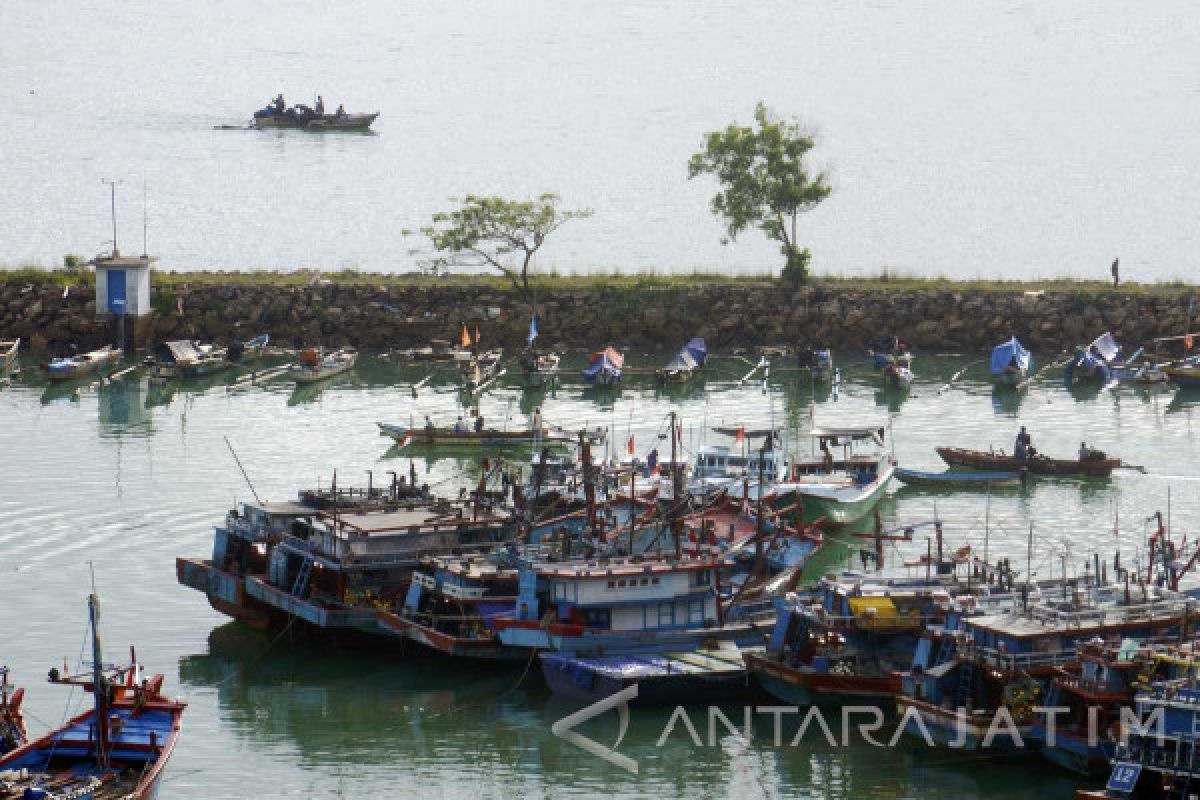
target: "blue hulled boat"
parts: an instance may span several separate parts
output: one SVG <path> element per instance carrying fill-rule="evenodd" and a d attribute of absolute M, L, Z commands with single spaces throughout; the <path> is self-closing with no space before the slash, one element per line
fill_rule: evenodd
<path fill-rule="evenodd" d="M 1033 358 L 1029 351 L 1021 345 L 1018 339 L 1014 336 L 1008 341 L 993 348 L 990 361 L 990 370 L 994 383 L 1014 386 L 1026 380 L 1033 365 Z"/>
<path fill-rule="evenodd" d="M 89 596 L 89 612 L 92 635 L 92 672 L 70 677 L 53 668 L 49 674 L 52 683 L 81 687 L 94 697 L 93 707 L 69 720 L 64 726 L 23 745 L 0 759 L 0 798 L 6 800 L 147 800 L 154 797 L 178 738 L 186 704 L 162 696 L 163 675 L 145 679 L 135 657 L 127 668 L 104 665 L 98 632 L 99 602 L 95 594 Z"/>
<path fill-rule="evenodd" d="M 620 382 L 624 361 L 623 355 L 610 346 L 590 356 L 589 365 L 583 369 L 581 374 L 585 382 L 590 385 L 607 386 Z"/>

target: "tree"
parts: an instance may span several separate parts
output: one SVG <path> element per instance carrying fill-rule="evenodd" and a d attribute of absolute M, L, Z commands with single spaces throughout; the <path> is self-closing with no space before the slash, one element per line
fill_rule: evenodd
<path fill-rule="evenodd" d="M 785 122 L 770 122 L 765 104 L 758 102 L 755 113 L 756 128 L 731 124 L 724 130 L 706 134 L 704 150 L 693 155 L 689 162 L 689 179 L 705 173 L 715 176 L 722 188 L 711 200 L 712 213 L 724 219 L 730 241 L 749 227 L 758 227 L 771 239 L 779 242 L 786 261 L 783 273 L 784 281 L 800 283 L 806 280 L 811 255 L 807 249 L 800 249 L 797 240 L 797 218 L 815 207 L 832 192 L 823 172 L 811 177 L 805 166 L 804 157 L 814 146 L 813 138 L 798 125 Z"/>
<path fill-rule="evenodd" d="M 591 216 L 591 210 L 559 210 L 558 205 L 560 198 L 548 192 L 531 201 L 512 201 L 496 196 L 487 197 L 468 195 L 457 210 L 437 213 L 433 216 L 433 224 L 422 229 L 429 238 L 435 250 L 448 253 L 450 257 L 441 259 L 442 265 L 488 265 L 508 278 L 523 300 L 534 306 L 533 295 L 529 281 L 530 263 L 549 235 L 570 220 Z"/>

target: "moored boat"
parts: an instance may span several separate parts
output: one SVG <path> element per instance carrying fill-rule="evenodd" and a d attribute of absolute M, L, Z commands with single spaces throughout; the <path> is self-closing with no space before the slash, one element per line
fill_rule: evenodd
<path fill-rule="evenodd" d="M 583 369 L 581 374 L 586 384 L 597 386 L 607 386 L 616 384 L 620 381 L 624 362 L 624 356 L 612 347 L 608 347 L 591 355 L 588 366 Z"/>
<path fill-rule="evenodd" d="M 51 683 L 82 688 L 93 696 L 93 707 L 69 720 L 65 725 L 0 757 L 0 798 L 37 800 L 148 800 L 155 797 L 180 733 L 185 704 L 162 696 L 163 674 L 146 679 L 135 657 L 128 666 L 114 667 L 103 664 L 98 631 L 99 601 L 94 594 L 89 599 L 90 626 L 92 631 L 91 671 L 76 676 L 65 675 L 56 668 L 50 671 Z"/>
<path fill-rule="evenodd" d="M 693 338 L 685 344 L 672 360 L 664 367 L 656 373 L 656 380 L 660 383 L 684 383 L 691 379 L 698 370 L 703 367 L 707 359 L 708 352 L 704 340 L 700 338 Z"/>
<path fill-rule="evenodd" d="M 1113 470 L 1123 464 L 1119 458 L 1109 458 L 1097 451 L 1098 457 L 1091 460 L 1070 460 L 1054 459 L 1039 455 L 1023 458 L 990 451 L 979 451 L 950 447 L 938 447 L 936 452 L 947 464 L 996 471 L 1025 471 L 1030 473 L 1048 475 L 1070 475 L 1100 477 L 1110 476 Z"/>
<path fill-rule="evenodd" d="M 48 378 L 52 381 L 66 381 L 103 371 L 115 365 L 121 359 L 121 352 L 109 345 L 101 349 L 73 356 L 53 359 L 45 367 Z"/>
<path fill-rule="evenodd" d="M 313 347 L 300 352 L 299 363 L 291 366 L 289 372 L 297 384 L 312 383 L 334 377 L 353 369 L 357 360 L 357 351 L 352 348 L 344 348 L 328 353 L 322 353 Z"/>
<path fill-rule="evenodd" d="M 1033 364 L 1033 357 L 1014 335 L 1010 340 L 993 348 L 990 360 L 990 372 L 994 383 L 1005 386 L 1015 386 L 1025 381 L 1029 374 Z"/>
<path fill-rule="evenodd" d="M 13 687 L 9 682 L 9 667 L 0 666 L 0 756 L 24 744 L 28 738 L 21 707 L 24 696 L 24 689 Z"/>
<path fill-rule="evenodd" d="M 432 427 L 416 427 L 377 422 L 380 433 L 404 444 L 429 445 L 488 446 L 510 443 L 524 443 L 533 444 L 539 442 L 561 444 L 573 441 L 572 437 L 561 434 L 553 434 L 539 429 L 527 429 L 503 431 L 486 429 L 477 431 Z"/>
<path fill-rule="evenodd" d="M 527 349 L 520 355 L 520 363 L 522 371 L 522 378 L 525 385 L 531 387 L 539 387 L 551 385 L 557 381 L 561 357 L 554 353 L 539 353 L 531 349 Z"/>
<path fill-rule="evenodd" d="M 814 427 L 809 434 L 816 443 L 822 454 L 794 458 L 789 468 L 788 476 L 773 488 L 772 506 L 777 509 L 799 505 L 803 510 L 803 520 L 810 523 L 824 517 L 827 527 L 845 526 L 865 517 L 872 511 L 883 496 L 895 470 L 894 458 L 882 451 L 885 430 L 881 427 L 843 428 L 826 428 Z M 856 452 L 855 448 L 874 444 L 873 451 L 864 453 Z M 842 447 L 841 457 L 834 456 L 830 448 Z"/>
<path fill-rule="evenodd" d="M 903 390 L 910 388 L 915 378 L 910 368 L 897 361 L 892 361 L 885 365 L 880 374 L 885 387 Z"/>
<path fill-rule="evenodd" d="M 951 489 L 996 488 L 1020 486 L 1023 482 L 1023 473 L 1016 471 L 992 471 L 946 472 L 936 473 L 906 469 L 897 466 L 894 473 L 897 480 L 907 485 L 922 486 Z"/>
<path fill-rule="evenodd" d="M 834 361 L 832 353 L 827 347 L 817 349 L 801 349 L 797 355 L 797 367 L 802 371 L 807 371 L 814 383 L 828 383 L 834 379 Z"/>

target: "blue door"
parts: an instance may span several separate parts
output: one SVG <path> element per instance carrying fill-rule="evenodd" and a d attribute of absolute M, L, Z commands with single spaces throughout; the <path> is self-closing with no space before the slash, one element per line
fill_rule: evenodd
<path fill-rule="evenodd" d="M 126 295 L 126 272 L 122 270 L 107 270 L 107 308 L 113 313 L 122 314 L 127 312 Z"/>

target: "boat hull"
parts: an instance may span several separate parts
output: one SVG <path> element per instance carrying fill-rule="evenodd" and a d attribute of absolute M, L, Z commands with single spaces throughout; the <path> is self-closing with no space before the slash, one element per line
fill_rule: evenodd
<path fill-rule="evenodd" d="M 889 468 L 882 474 L 848 498 L 831 497 L 816 493 L 803 487 L 794 487 L 778 498 L 774 504 L 777 508 L 790 505 L 798 498 L 802 503 L 804 523 L 813 523 L 823 518 L 827 527 L 843 527 L 854 523 L 868 516 L 885 494 L 887 485 L 892 476 L 893 469 Z"/>
<path fill-rule="evenodd" d="M 871 676 L 837 675 L 787 667 L 763 656 L 748 654 L 745 659 L 750 673 L 765 691 L 780 701 L 799 706 L 812 705 L 835 707 L 846 705 L 892 705 L 901 688 L 901 678 L 893 676 Z"/>
<path fill-rule="evenodd" d="M 1022 484 L 1021 474 L 1017 472 L 993 472 L 933 473 L 897 468 L 894 473 L 897 480 L 907 485 L 949 489 L 1014 487 Z"/>
<path fill-rule="evenodd" d="M 636 684 L 638 688 L 637 702 L 642 705 L 673 705 L 728 702 L 746 698 L 752 694 L 754 686 L 745 669 L 732 664 L 718 665 L 716 669 L 690 671 L 683 661 L 673 668 L 668 660 L 675 654 L 637 653 L 608 655 L 603 660 L 612 665 L 611 669 L 566 654 L 544 653 L 540 656 L 544 678 L 549 688 L 557 696 L 584 703 L 595 703 Z M 702 651 L 694 651 L 697 658 L 707 658 Z"/>
<path fill-rule="evenodd" d="M 368 130 L 380 113 L 379 112 L 363 114 L 347 114 L 340 117 L 333 115 L 323 115 L 317 118 L 304 120 L 286 115 L 274 115 L 254 116 L 253 127 L 260 129 L 293 129 L 314 132 L 358 131 Z"/>
<path fill-rule="evenodd" d="M 958 448 L 941 447 L 936 449 L 939 455 L 947 464 L 954 466 L 963 466 L 981 469 L 1007 471 L 1019 471 L 1023 470 L 1036 474 L 1059 475 L 1073 475 L 1097 477 L 1108 477 L 1122 462 L 1118 459 L 1108 459 L 1092 461 L 1068 461 L 1038 457 L 1027 459 L 1020 459 L 1013 456 L 966 450 Z"/>

